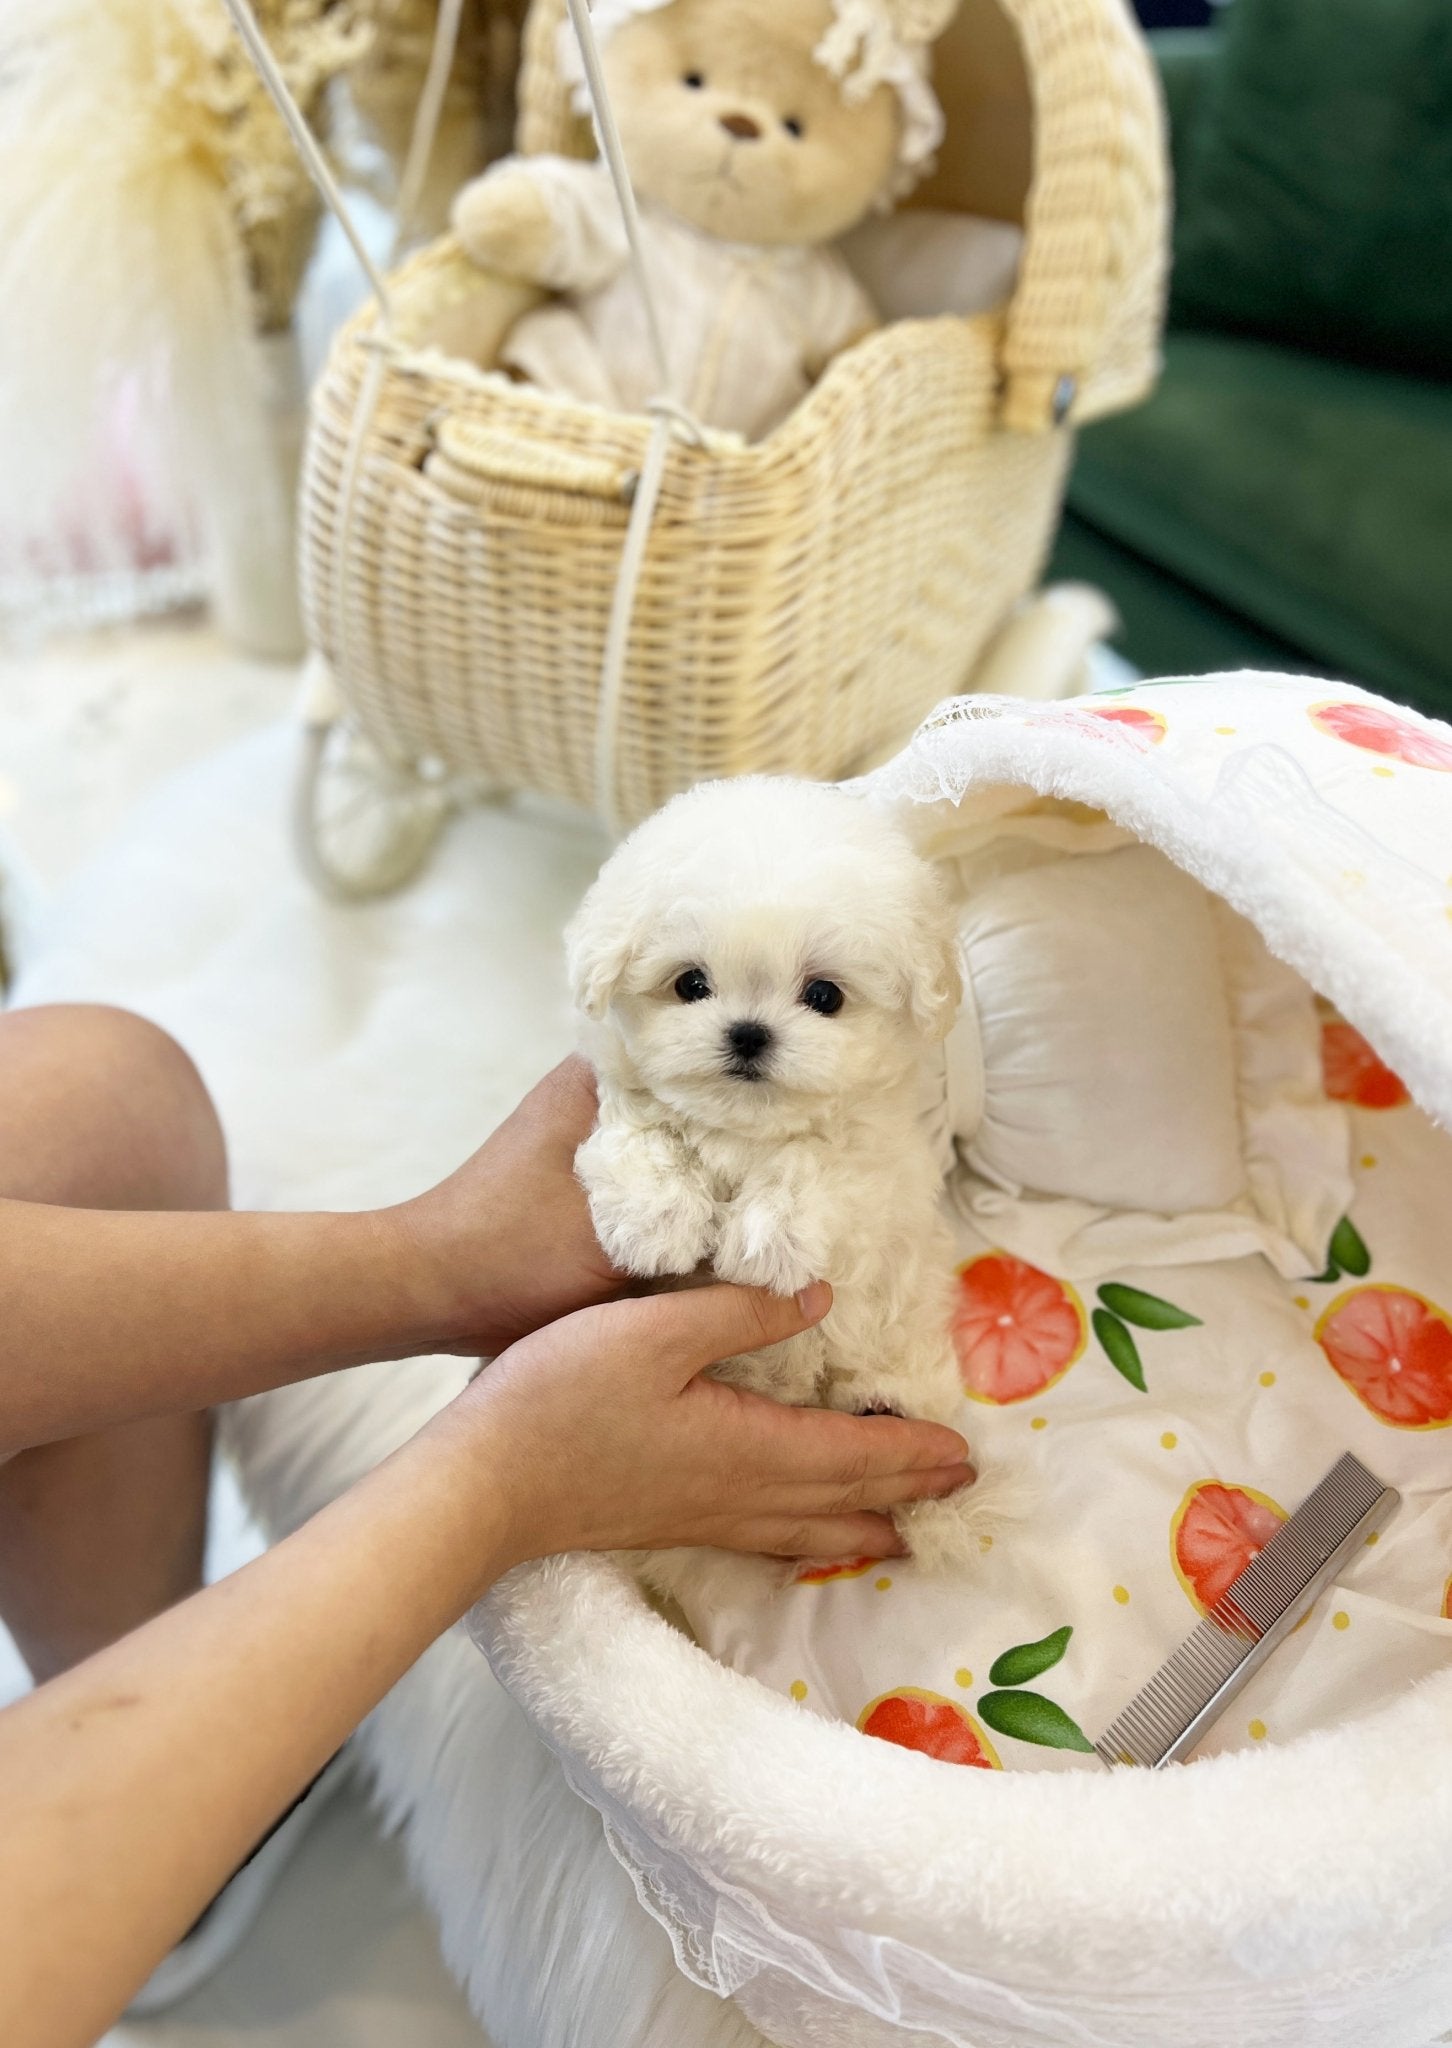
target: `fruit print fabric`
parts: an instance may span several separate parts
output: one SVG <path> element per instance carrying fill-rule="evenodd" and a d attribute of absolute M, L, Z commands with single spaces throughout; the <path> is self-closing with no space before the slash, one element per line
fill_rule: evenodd
<path fill-rule="evenodd" d="M 1072 1287 L 1022 1260 L 1003 1253 L 991 1253 L 960 1266 L 952 1325 L 953 1339 L 966 1391 L 972 1400 L 1003 1405 L 1030 1399 L 1054 1385 L 1080 1357 L 1086 1345 L 1087 1326 L 1082 1302 Z"/>
<path fill-rule="evenodd" d="M 1413 1290 L 1385 1283 L 1373 1283 L 1338 1296 L 1319 1321 L 1315 1335 L 1329 1363 L 1367 1408 L 1382 1421 L 1401 1429 L 1439 1429 L 1452 1422 L 1452 1317 Z"/>
<path fill-rule="evenodd" d="M 1176 1574 L 1188 1598 L 1202 1614 L 1215 1605 L 1287 1518 L 1285 1510 L 1259 1490 L 1206 1479 L 1189 1487 L 1170 1525 L 1170 1548 Z"/>
<path fill-rule="evenodd" d="M 1340 1019 L 1328 1019 L 1322 1026 L 1322 1066 L 1325 1091 L 1331 1099 L 1371 1110 L 1388 1110 L 1406 1105 L 1411 1099 L 1403 1082 L 1378 1056 L 1360 1032 Z"/>
<path fill-rule="evenodd" d="M 877 1714 L 871 1733 L 960 1768 L 1097 1772 L 1097 1759 L 1073 1745 L 1096 1735 L 1344 1449 L 1404 1491 L 1409 1504 L 1222 1719 L 1199 1754 L 1272 1744 L 1384 1704 L 1452 1659 L 1452 1614 L 1441 1611 L 1452 1562 L 1452 1494 L 1439 1504 L 1446 1460 L 1437 1431 L 1391 1425 L 1333 1373 L 1317 1325 L 1347 1332 L 1331 1312 L 1362 1297 L 1419 1308 L 1426 1330 L 1445 1328 L 1433 1305 L 1452 1297 L 1452 1253 L 1442 1219 L 1452 1212 L 1452 1144 L 1410 1106 L 1397 1115 L 1353 1106 L 1353 1151 L 1378 1157 L 1354 1193 L 1355 1232 L 1372 1276 L 1282 1282 L 1258 1259 L 1200 1268 L 1118 1269 L 1091 1297 L 1113 1301 L 1144 1350 L 1146 1392 L 1127 1386 L 1083 1329 L 1087 1306 L 1058 1277 L 985 1245 L 957 1218 L 961 1262 L 952 1279 L 958 1343 L 984 1384 L 1020 1398 L 966 1400 L 958 1420 L 986 1476 L 1003 1467 L 1025 1472 L 1038 1492 L 1023 1523 L 998 1523 L 968 1585 L 920 1580 L 909 1563 L 837 1567 L 704 1634 L 713 1652 L 785 1693 L 804 1683 L 801 1708 L 853 1724 Z M 1072 1653 L 1046 1664 L 1071 1634 Z"/>
<path fill-rule="evenodd" d="M 1165 715 L 1143 706 L 1114 704 L 1101 705 L 1090 703 L 1081 706 L 1076 704 L 1074 710 L 1081 710 L 1113 727 L 1122 738 L 1142 750 L 1162 743 L 1168 729 Z"/>
<path fill-rule="evenodd" d="M 1452 739 L 1380 704 L 1352 700 L 1328 702 L 1311 707 L 1309 714 L 1313 724 L 1321 731 L 1358 748 L 1413 766 L 1452 772 Z"/>
<path fill-rule="evenodd" d="M 864 1708 L 856 1724 L 863 1733 L 957 1765 L 987 1769 L 1001 1769 L 1000 1761 L 985 1733 L 970 1713 L 956 1702 L 937 1694 L 914 1688 L 905 1688 L 881 1696 Z"/>

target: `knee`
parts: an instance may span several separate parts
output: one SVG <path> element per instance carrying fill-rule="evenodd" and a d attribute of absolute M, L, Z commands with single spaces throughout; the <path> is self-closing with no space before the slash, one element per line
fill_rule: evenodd
<path fill-rule="evenodd" d="M 211 1097 L 192 1059 L 166 1031 L 132 1012 L 105 1004 L 60 1004 L 10 1012 L 0 1018 L 0 1094 L 28 1079 L 20 1091 L 32 1104 L 49 1102 L 56 1159 L 74 1161 L 72 1172 L 93 1185 L 35 1198 L 67 1201 L 76 1205 L 211 1209 L 227 1205 L 227 1167 L 224 1137 Z"/>

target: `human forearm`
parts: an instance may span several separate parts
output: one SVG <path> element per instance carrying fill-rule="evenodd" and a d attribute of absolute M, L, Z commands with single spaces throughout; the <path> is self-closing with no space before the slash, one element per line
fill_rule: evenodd
<path fill-rule="evenodd" d="M 440 1185 L 395 1208 L 363 1215 L 102 1212 L 0 1200 L 0 1457 L 35 1442 L 167 1410 L 193 1410 L 362 1360 L 444 1349 L 492 1355 L 553 1318 L 615 1292 L 621 1283 L 596 1241 L 572 1161 L 596 1114 L 593 1075 L 574 1058 L 553 1069 L 478 1151 Z"/>
<path fill-rule="evenodd" d="M 346 1496 L 257 1563 L 183 1604 L 0 1717 L 0 2036 L 10 2048 L 66 2048 L 96 2039 L 148 1970 L 188 1926 L 270 1824 L 422 1650 L 470 1604 L 518 1549 L 489 1506 L 495 1492 L 488 1451 L 445 1426 L 427 1431 Z M 75 1927 L 86 1928 L 86 1969 L 76 1970 Z"/>
<path fill-rule="evenodd" d="M 77 2048 L 93 2039 L 274 1819 L 415 1657 L 511 1564 L 549 1551 L 704 1543 L 818 1557 L 895 1554 L 901 1546 L 882 1510 L 954 1489 L 972 1476 L 961 1437 L 931 1424 L 783 1408 L 702 1375 L 706 1364 L 797 1335 L 830 1306 L 826 1287 L 801 1302 L 714 1287 L 583 1310 L 513 1346 L 393 1458 L 257 1564 L 186 1602 L 0 1716 L 0 2039 L 9 2048 Z M 85 1960 L 77 1965 L 76 1927 L 85 1927 Z"/>
<path fill-rule="evenodd" d="M 364 1359 L 406 1355 L 443 1341 L 436 1275 L 395 1212 L 336 1214 L 129 1213 L 0 1201 L 0 1457 L 39 1442 L 171 1410 L 201 1408 Z"/>

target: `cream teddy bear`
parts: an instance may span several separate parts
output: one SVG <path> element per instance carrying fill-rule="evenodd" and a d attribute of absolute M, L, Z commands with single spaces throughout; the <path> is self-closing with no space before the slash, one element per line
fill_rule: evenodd
<path fill-rule="evenodd" d="M 663 394 L 617 201 L 604 165 L 548 156 L 506 159 L 460 192 L 452 216 L 459 242 L 479 264 L 503 276 L 541 285 L 559 296 L 521 318 L 504 342 L 502 364 L 539 387 L 634 413 L 658 395 L 673 398 L 706 424 L 759 439 L 789 413 L 832 357 L 878 323 L 875 309 L 832 243 L 871 210 L 906 189 L 928 167 L 943 121 L 928 80 L 927 49 L 957 0 L 596 0 L 592 16 L 609 94 L 640 210 L 644 258 L 660 311 L 670 388 Z M 567 22 L 560 53 L 583 111 L 579 51 Z"/>

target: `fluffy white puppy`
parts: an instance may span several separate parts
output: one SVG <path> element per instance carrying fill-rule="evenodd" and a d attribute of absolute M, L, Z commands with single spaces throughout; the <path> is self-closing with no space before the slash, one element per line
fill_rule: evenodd
<path fill-rule="evenodd" d="M 710 1265 L 720 1279 L 791 1294 L 819 1277 L 833 1284 L 834 1304 L 821 1325 L 776 1347 L 722 1363 L 718 1376 L 789 1403 L 951 1421 L 963 1396 L 948 1329 L 953 1244 L 939 1214 L 940 1172 L 916 1113 L 922 1055 L 950 1029 L 961 996 L 954 919 L 935 872 L 887 817 L 842 790 L 798 780 L 757 777 L 697 786 L 641 825 L 607 861 L 567 932 L 568 967 L 599 1080 L 600 1122 L 576 1157 L 600 1242 L 618 1266 L 640 1277 L 684 1275 Z M 979 1553 L 971 1494 L 903 1508 L 894 1518 L 920 1564 L 942 1570 Z M 764 1566 L 726 1568 L 719 1552 L 662 1553 L 641 1565 L 657 1588 L 687 1599 L 760 1589 Z"/>

